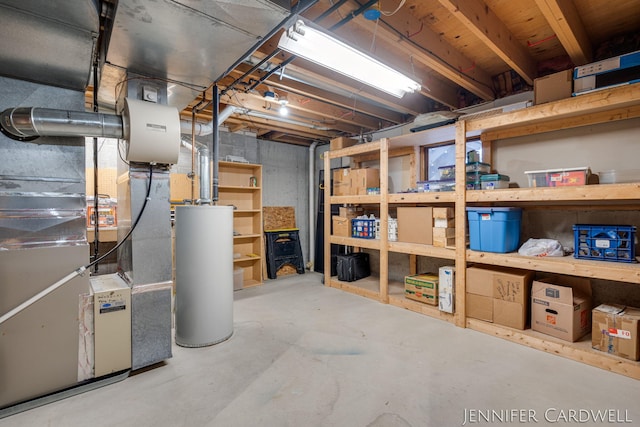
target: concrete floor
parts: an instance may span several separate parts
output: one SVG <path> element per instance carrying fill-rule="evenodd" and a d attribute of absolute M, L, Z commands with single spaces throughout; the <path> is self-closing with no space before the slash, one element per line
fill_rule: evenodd
<path fill-rule="evenodd" d="M 0 420 L 1 427 L 18 426 L 225 426 L 430 426 L 443 427 L 478 424 L 489 425 L 615 425 L 614 421 L 632 426 L 640 426 L 639 381 L 545 353 L 364 298 L 322 286 L 319 274 L 310 273 L 269 280 L 264 286 L 235 292 L 234 335 L 226 342 L 210 347 L 195 349 L 174 347 L 174 356 L 163 365 L 111 385 Z M 598 415 L 589 410 L 606 411 L 604 422 L 594 420 Z"/>

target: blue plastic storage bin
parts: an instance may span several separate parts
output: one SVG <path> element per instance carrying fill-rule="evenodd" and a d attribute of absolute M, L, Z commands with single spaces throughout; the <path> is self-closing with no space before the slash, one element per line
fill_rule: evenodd
<path fill-rule="evenodd" d="M 635 262 L 635 237 L 636 227 L 628 225 L 609 225 L 587 224 L 577 224 L 573 226 L 575 250 L 574 254 L 574 258 L 590 259 L 606 261 L 625 262 Z"/>
<path fill-rule="evenodd" d="M 518 249 L 520 238 L 520 229 L 522 212 L 522 208 L 504 207 L 490 207 L 486 208 L 482 207 L 466 207 L 469 223 L 470 250 L 501 253 L 513 252 Z"/>

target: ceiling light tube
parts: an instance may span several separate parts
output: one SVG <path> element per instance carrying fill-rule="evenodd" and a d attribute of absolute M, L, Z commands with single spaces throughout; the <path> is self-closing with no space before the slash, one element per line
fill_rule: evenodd
<path fill-rule="evenodd" d="M 421 84 L 415 81 L 375 59 L 340 41 L 308 23 L 298 20 L 295 25 L 287 30 L 281 37 L 278 47 L 283 50 L 313 62 L 400 98 L 421 88 Z"/>

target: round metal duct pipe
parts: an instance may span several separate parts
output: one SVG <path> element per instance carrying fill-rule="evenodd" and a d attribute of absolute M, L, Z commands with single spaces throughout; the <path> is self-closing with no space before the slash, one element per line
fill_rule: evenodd
<path fill-rule="evenodd" d="M 122 117 L 115 115 L 86 112 L 82 112 L 32 107 L 20 107 L 4 110 L 0 115 L 0 128 L 4 134 L 15 139 L 24 140 L 34 139 L 40 136 L 83 136 L 88 137 L 123 138 L 123 124 Z"/>

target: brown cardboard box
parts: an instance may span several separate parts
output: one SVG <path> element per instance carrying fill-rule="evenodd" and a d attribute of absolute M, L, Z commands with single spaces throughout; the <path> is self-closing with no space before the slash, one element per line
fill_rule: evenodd
<path fill-rule="evenodd" d="M 466 316 L 472 318 L 483 320 L 489 322 L 493 322 L 493 300 L 491 297 L 467 293 L 466 296 Z"/>
<path fill-rule="evenodd" d="M 471 316 L 467 310 L 467 316 L 492 321 L 497 324 L 523 330 L 526 326 L 528 318 L 529 293 L 533 277 L 533 271 L 498 267 L 468 267 L 467 272 L 467 307 L 471 297 Z M 474 309 L 478 310 L 482 317 L 474 317 Z M 473 307 L 474 303 L 480 306 Z M 488 297 L 492 301 L 487 301 Z"/>
<path fill-rule="evenodd" d="M 444 239 L 448 238 L 455 237 L 455 228 L 446 228 L 434 227 L 433 232 L 433 239 L 435 240 L 436 238 L 440 239 Z"/>
<path fill-rule="evenodd" d="M 367 195 L 367 188 L 380 187 L 380 176 L 379 169 L 369 168 L 365 168 L 361 169 L 351 169 L 350 180 L 351 189 L 349 194 L 356 195 Z"/>
<path fill-rule="evenodd" d="M 602 304 L 592 310 L 592 348 L 628 359 L 636 361 L 640 359 L 640 308 L 628 307 L 612 304 Z"/>
<path fill-rule="evenodd" d="M 436 218 L 434 215 L 434 225 L 433 223 L 434 228 L 451 228 L 455 227 L 455 218 Z M 435 211 L 438 208 L 434 208 L 434 213 Z"/>
<path fill-rule="evenodd" d="M 439 237 L 433 237 L 433 246 L 438 247 L 455 247 L 455 237 L 448 237 L 443 238 Z M 436 228 L 433 229 L 436 230 Z"/>
<path fill-rule="evenodd" d="M 398 233 L 398 242 L 416 243 L 428 245 L 433 245 L 433 238 L 432 234 L 433 228 L 431 225 L 433 222 L 432 214 L 433 208 L 429 207 L 397 207 Z"/>
<path fill-rule="evenodd" d="M 415 275 L 405 277 L 405 297 L 411 299 L 433 305 L 438 305 L 438 286 L 439 276 L 431 273 L 426 273 Z"/>
<path fill-rule="evenodd" d="M 534 104 L 540 104 L 571 97 L 573 89 L 573 69 L 567 70 L 541 77 L 534 80 Z"/>
<path fill-rule="evenodd" d="M 351 219 L 349 218 L 337 216 L 332 216 L 333 226 L 333 235 L 336 236 L 347 237 L 351 237 Z"/>
<path fill-rule="evenodd" d="M 532 282 L 532 310 L 531 325 L 532 329 L 573 343 L 591 331 L 591 288 L 589 279 L 562 276 Z"/>
<path fill-rule="evenodd" d="M 339 214 L 338 216 L 346 218 L 355 218 L 364 214 L 364 209 L 361 207 L 357 207 L 353 206 L 345 207 L 341 206 L 340 208 L 339 206 Z"/>
<path fill-rule="evenodd" d="M 347 168 L 341 168 L 333 171 L 333 195 L 335 196 L 350 195 L 351 181 L 350 182 L 351 175 L 351 169 Z"/>
<path fill-rule="evenodd" d="M 343 137 L 337 137 L 339 138 L 335 138 L 330 141 L 330 150 L 336 150 L 344 148 L 355 145 L 358 141 L 355 139 Z"/>
<path fill-rule="evenodd" d="M 436 207 L 434 208 L 433 209 L 433 216 L 434 218 L 443 219 L 447 219 L 454 218 L 455 216 L 455 212 L 454 208 L 450 207 Z"/>

